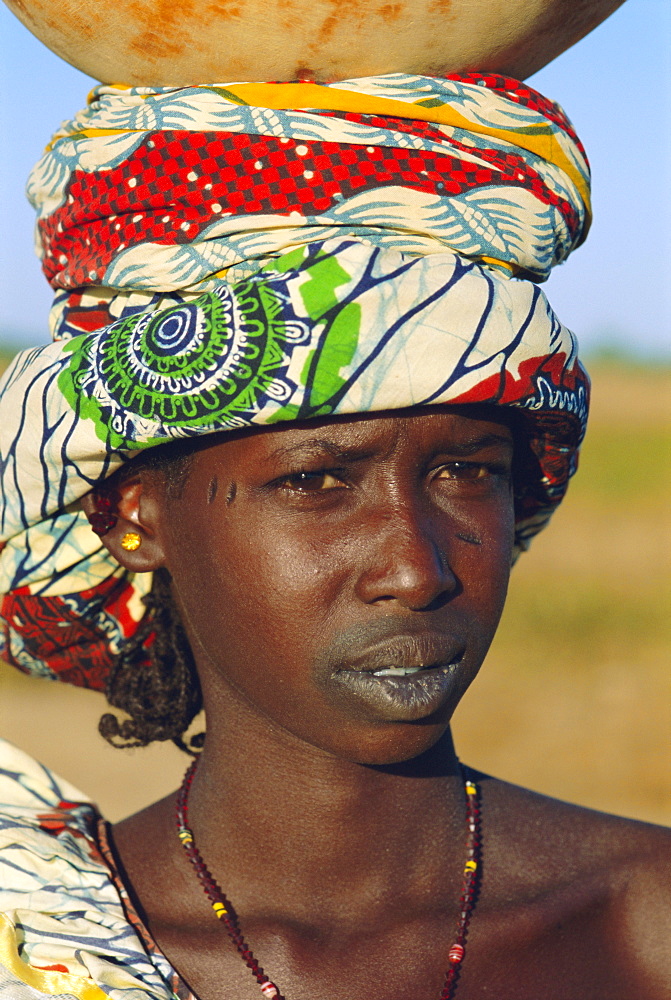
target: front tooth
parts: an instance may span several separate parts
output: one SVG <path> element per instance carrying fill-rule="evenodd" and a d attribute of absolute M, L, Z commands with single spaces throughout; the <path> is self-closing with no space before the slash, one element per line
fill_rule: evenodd
<path fill-rule="evenodd" d="M 385 676 L 404 676 L 416 673 L 423 669 L 422 667 L 407 668 L 397 667 L 392 667 L 388 668 L 384 668 L 374 672 L 374 676 L 382 677 Z"/>

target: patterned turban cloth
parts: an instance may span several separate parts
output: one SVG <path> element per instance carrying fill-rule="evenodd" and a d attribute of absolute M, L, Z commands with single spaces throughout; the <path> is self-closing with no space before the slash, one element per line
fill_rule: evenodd
<path fill-rule="evenodd" d="M 517 504 L 517 551 L 544 525 L 565 492 L 585 427 L 588 387 L 572 334 L 558 321 L 537 284 L 584 239 L 589 223 L 589 169 L 580 143 L 560 108 L 513 79 L 478 75 L 433 78 L 395 74 L 323 85 L 308 82 L 161 88 L 98 87 L 86 108 L 58 132 L 28 181 L 45 274 L 55 289 L 51 343 L 17 355 L 0 386 L 0 656 L 29 673 L 101 689 L 113 658 L 141 620 L 152 574 L 129 574 L 109 555 L 78 506 L 81 496 L 143 449 L 178 439 L 284 421 L 439 404 L 486 403 L 517 407 L 526 423 L 532 459 Z"/>

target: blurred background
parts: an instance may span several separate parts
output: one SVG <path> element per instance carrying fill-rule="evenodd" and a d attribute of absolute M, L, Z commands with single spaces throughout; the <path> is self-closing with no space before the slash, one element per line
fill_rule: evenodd
<path fill-rule="evenodd" d="M 588 241 L 544 286 L 557 313 L 580 336 L 593 380 L 593 410 L 579 473 L 552 524 L 516 566 L 502 624 L 487 661 L 454 720 L 457 748 L 466 763 L 532 788 L 593 807 L 671 825 L 671 523 L 667 510 L 671 486 L 671 235 L 671 52 L 668 43 L 671 15 L 669 0 L 630 0 L 592 34 L 528 81 L 565 107 L 585 144 L 593 167 L 595 221 Z M 0 369 L 18 348 L 48 341 L 46 318 L 52 297 L 32 249 L 32 211 L 22 194 L 27 174 L 59 121 L 78 110 L 94 82 L 44 49 L 0 4 L 0 126 L 4 139 L 0 162 Z M 26 678 L 0 663 L 0 733 L 60 772 L 94 799 L 110 819 L 116 820 L 177 787 L 187 761 L 172 745 L 125 752 L 109 748 L 95 731 L 105 703 L 100 695 Z"/>

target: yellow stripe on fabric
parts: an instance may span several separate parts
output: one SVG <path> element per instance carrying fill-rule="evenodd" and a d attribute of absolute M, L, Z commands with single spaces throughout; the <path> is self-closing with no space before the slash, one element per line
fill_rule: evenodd
<path fill-rule="evenodd" d="M 99 987 L 90 981 L 65 973 L 39 970 L 25 964 L 19 957 L 16 942 L 15 929 L 12 923 L 5 914 L 0 914 L 0 964 L 22 983 L 40 991 L 46 996 L 68 995 L 80 1000 L 109 1000 L 108 995 Z"/>
<path fill-rule="evenodd" d="M 244 83 L 221 88 L 224 95 L 230 95 L 242 104 L 281 110 L 311 109 L 387 115 L 445 125 L 499 138 L 538 155 L 562 169 L 577 187 L 587 207 L 590 203 L 589 188 L 582 176 L 563 151 L 556 137 L 550 132 L 547 124 L 542 123 L 506 128 L 492 128 L 467 118 L 449 104 L 429 107 L 390 98 L 310 83 Z"/>
<path fill-rule="evenodd" d="M 577 188 L 591 219 L 591 205 L 589 185 L 564 152 L 555 136 L 543 122 L 507 128 L 493 128 L 467 118 L 449 104 L 425 107 L 421 104 L 329 86 L 306 82 L 302 83 L 242 83 L 223 86 L 207 85 L 201 89 L 216 91 L 223 98 L 245 106 L 255 106 L 277 110 L 322 110 L 384 115 L 445 125 L 495 137 L 538 155 L 564 171 Z M 47 147 L 46 152 L 61 138 L 73 138 L 135 133 L 148 130 L 85 129 L 80 132 L 66 136 L 57 134 Z M 120 85 L 112 85 L 121 90 L 126 89 Z M 153 95 L 142 95 L 145 100 Z"/>
<path fill-rule="evenodd" d="M 477 258 L 479 262 L 488 265 L 498 266 L 514 274 L 518 273 L 522 269 L 518 266 L 517 266 L 511 262 L 499 260 L 499 259 L 483 255 Z"/>

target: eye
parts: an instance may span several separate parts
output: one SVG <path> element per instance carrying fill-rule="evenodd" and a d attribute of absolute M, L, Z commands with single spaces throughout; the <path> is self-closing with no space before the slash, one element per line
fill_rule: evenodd
<path fill-rule="evenodd" d="M 285 489 L 303 493 L 313 493 L 329 491 L 346 485 L 334 472 L 321 471 L 306 471 L 295 473 L 278 480 L 278 485 Z"/>
<path fill-rule="evenodd" d="M 460 480 L 471 481 L 486 478 L 500 470 L 492 469 L 491 465 L 474 462 L 458 462 L 449 463 L 441 467 L 437 472 L 436 478 L 441 479 Z"/>

